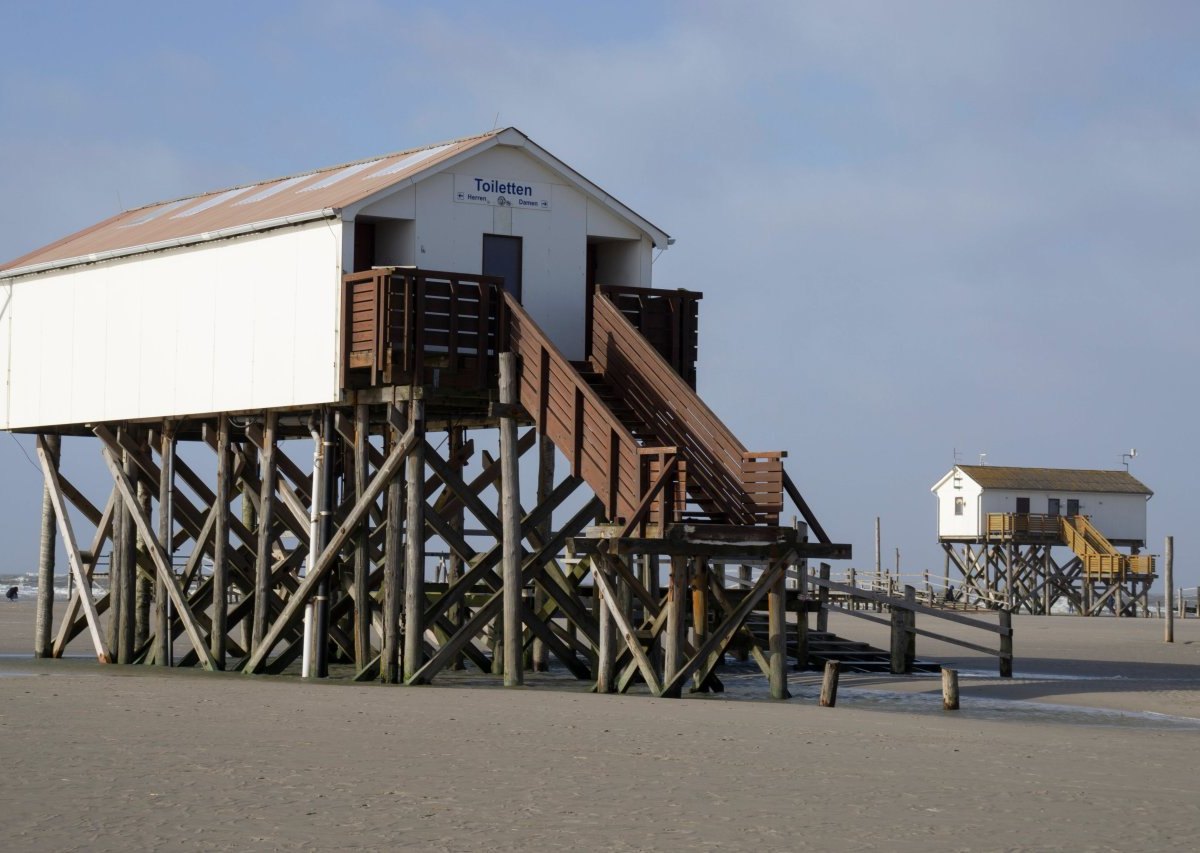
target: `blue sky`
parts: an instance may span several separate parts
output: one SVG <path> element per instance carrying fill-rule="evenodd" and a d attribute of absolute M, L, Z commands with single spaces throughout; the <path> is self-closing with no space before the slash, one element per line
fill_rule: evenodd
<path fill-rule="evenodd" d="M 1030 466 L 1118 468 L 1123 449 L 1139 448 L 1131 470 L 1157 492 L 1150 504 L 1152 549 L 1175 534 L 1177 572 L 1189 586 L 1200 582 L 1200 551 L 1185 532 L 1198 507 L 1194 492 L 1200 199 L 1200 7 L 1186 3 L 384 3 L 2 3 L 0 28 L 8 37 L 0 59 L 0 257 L 13 258 L 126 207 L 514 124 L 679 240 L 655 262 L 655 284 L 703 289 L 700 386 L 706 398 L 752 449 L 789 449 L 788 467 L 833 537 L 854 543 L 859 567 L 871 563 L 873 518 L 883 517 L 885 555 L 900 547 L 905 571 L 941 568 L 929 488 L 955 459 Z M 0 460 L 9 484 L 0 531 L 15 561 L 33 564 L 38 480 L 12 438 L 3 439 Z"/>

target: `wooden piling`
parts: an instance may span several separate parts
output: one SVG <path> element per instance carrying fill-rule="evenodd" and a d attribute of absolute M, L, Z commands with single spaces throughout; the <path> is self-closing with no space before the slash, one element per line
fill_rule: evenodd
<path fill-rule="evenodd" d="M 395 684 L 401 680 L 400 661 L 401 638 L 399 622 L 404 596 L 403 588 L 405 499 L 405 477 L 397 476 L 388 485 L 386 495 L 386 528 L 384 550 L 384 629 L 381 665 L 381 679 L 384 683 Z M 401 441 L 402 432 L 393 424 L 389 433 L 389 450 Z M 405 408 L 398 407 L 398 422 L 402 422 L 407 413 Z"/>
<path fill-rule="evenodd" d="M 818 587 L 817 595 L 819 604 L 819 608 L 817 616 L 817 630 L 820 632 L 828 632 L 829 606 L 829 588 L 823 585 Z M 819 565 L 819 576 L 821 580 L 829 581 L 830 577 L 830 565 L 822 561 Z"/>
<path fill-rule="evenodd" d="M 462 454 L 466 431 L 460 427 L 449 427 L 449 461 L 456 474 L 461 477 L 465 468 L 466 460 L 462 458 Z M 464 566 L 463 558 L 456 550 L 451 549 L 447 567 L 447 583 L 452 586 L 462 578 Z M 463 505 L 460 501 L 450 515 L 448 522 L 453 531 L 461 536 L 465 526 L 465 514 Z M 447 612 L 447 620 L 456 630 L 463 622 L 463 606 L 456 602 Z M 455 671 L 462 671 L 465 667 L 464 656 L 460 653 L 454 656 L 448 668 Z"/>
<path fill-rule="evenodd" d="M 1164 592 L 1165 596 L 1164 607 L 1165 612 L 1164 643 L 1174 643 L 1174 607 L 1173 596 L 1174 592 L 1173 563 L 1173 536 L 1167 536 L 1165 540 L 1164 553 Z"/>
<path fill-rule="evenodd" d="M 159 521 L 158 540 L 168 565 L 173 565 L 174 551 L 174 499 L 173 495 L 175 460 L 175 427 L 171 422 L 165 421 L 160 436 L 159 503 Z M 157 666 L 173 666 L 173 654 L 170 623 L 170 607 L 165 578 L 156 575 L 154 599 L 154 659 Z"/>
<path fill-rule="evenodd" d="M 34 657 L 47 658 L 53 656 L 52 639 L 55 561 L 57 545 L 57 523 L 51 493 L 50 483 L 45 483 L 43 494 L 39 550 L 38 579 L 34 647 Z M 57 472 L 61 454 L 61 438 L 57 435 L 43 434 L 40 438 L 48 454 L 49 462 Z"/>
<path fill-rule="evenodd" d="M 254 600 L 250 648 L 254 651 L 258 650 L 266 634 L 270 619 L 270 613 L 272 554 L 271 550 L 274 513 L 277 465 L 276 445 L 278 416 L 276 410 L 269 410 L 264 414 L 263 429 L 263 446 L 261 456 L 261 479 L 256 544 L 256 562 Z"/>
<path fill-rule="evenodd" d="M 905 611 L 905 637 L 904 674 L 912 674 L 915 662 L 916 654 L 916 592 L 914 586 L 906 585 L 904 589 L 906 603 L 909 607 Z"/>
<path fill-rule="evenodd" d="M 957 670 L 946 668 L 942 668 L 941 673 L 943 704 L 943 709 L 948 711 L 959 710 L 959 693 L 958 674 Z"/>
<path fill-rule="evenodd" d="M 832 660 L 826 662 L 823 677 L 819 701 L 820 707 L 835 707 L 837 698 L 840 665 L 838 661 Z"/>
<path fill-rule="evenodd" d="M 599 631 L 596 667 L 597 679 L 597 692 L 603 694 L 615 692 L 616 625 L 610 608 L 616 603 L 607 601 L 603 594 L 601 587 L 597 584 L 592 590 L 599 607 L 599 618 L 598 623 Z M 594 571 L 602 571 L 597 567 Z"/>
<path fill-rule="evenodd" d="M 372 658 L 371 638 L 372 604 L 369 594 L 370 554 L 369 532 L 370 533 L 369 515 L 362 523 L 355 542 L 353 584 L 354 596 L 353 627 L 355 670 L 361 672 Z M 370 413 L 367 404 L 358 403 L 355 408 L 354 452 L 353 464 L 355 500 L 366 491 L 368 478 L 369 458 Z"/>
<path fill-rule="evenodd" d="M 788 699 L 790 695 L 787 684 L 786 621 L 786 573 L 780 573 L 779 577 L 771 586 L 768 592 L 768 629 L 769 675 L 771 697 L 778 700 Z"/>
<path fill-rule="evenodd" d="M 227 649 L 229 523 L 228 516 L 230 497 L 230 438 L 229 421 L 226 416 L 219 416 L 217 428 L 217 459 L 215 501 L 214 550 L 212 576 L 212 593 L 210 651 L 218 669 L 225 669 Z"/>
<path fill-rule="evenodd" d="M 117 556 L 120 578 L 119 595 L 117 650 L 118 663 L 125 664 L 132 663 L 135 649 L 136 591 L 136 534 L 131 506 L 126 498 L 122 503 L 120 552 Z M 133 481 L 137 474 L 136 466 L 130 453 L 124 452 L 124 474 Z M 136 501 L 136 494 L 131 498 Z"/>
<path fill-rule="evenodd" d="M 681 694 L 681 683 L 675 676 L 686 660 L 684 651 L 689 557 L 680 555 L 673 555 L 670 560 L 670 570 L 667 605 L 668 610 L 664 646 L 664 683 L 675 681 L 677 687 L 663 695 L 667 698 L 678 698 Z"/>
<path fill-rule="evenodd" d="M 548 499 L 554 488 L 555 464 L 555 449 L 553 443 L 545 433 L 538 435 L 538 473 L 536 503 L 539 507 Z M 549 668 L 549 656 L 547 646 L 541 638 L 537 636 L 532 644 L 530 665 L 534 672 L 546 672 Z M 547 600 L 547 594 L 541 584 L 537 583 L 534 588 L 534 611 L 540 613 Z M 548 516 L 538 527 L 538 535 L 543 543 L 549 541 L 552 534 L 552 516 Z"/>
<path fill-rule="evenodd" d="M 515 353 L 500 353 L 499 362 L 499 397 L 505 413 L 499 420 L 499 446 L 501 469 L 501 501 L 503 606 L 504 672 L 504 684 L 508 687 L 522 686 L 524 682 L 524 624 L 522 618 L 522 604 L 523 586 L 521 568 L 522 555 L 520 517 L 519 465 L 517 443 L 517 422 L 511 410 L 519 404 L 518 379 Z"/>
<path fill-rule="evenodd" d="M 1011 678 L 1013 674 L 1013 652 L 1012 615 L 1011 610 L 1001 609 L 999 613 L 999 625 L 1001 629 L 999 640 L 1000 645 L 999 668 L 999 676 L 1007 678 Z"/>
<path fill-rule="evenodd" d="M 403 674 L 406 683 L 419 683 L 416 674 L 424 663 L 424 635 L 425 629 L 424 610 L 426 602 L 425 587 L 425 545 L 424 526 L 425 495 L 424 404 L 420 399 L 410 402 L 410 424 L 418 440 L 406 461 L 407 493 L 404 595 L 405 627 L 403 649 Z"/>
<path fill-rule="evenodd" d="M 150 613 L 152 598 L 153 582 L 149 575 L 139 571 L 136 562 L 133 568 L 135 579 L 135 605 L 134 648 L 140 650 L 147 642 L 150 635 Z M 152 504 L 149 488 L 143 480 L 139 479 L 137 483 L 137 494 L 138 504 L 144 514 L 149 517 Z M 136 556 L 149 560 L 149 545 L 143 542 L 140 533 L 136 539 Z"/>

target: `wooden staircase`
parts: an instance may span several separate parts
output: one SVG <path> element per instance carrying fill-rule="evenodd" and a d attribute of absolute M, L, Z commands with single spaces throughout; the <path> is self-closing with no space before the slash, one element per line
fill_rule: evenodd
<path fill-rule="evenodd" d="M 663 527 L 683 521 L 721 523 L 741 526 L 776 525 L 783 505 L 783 452 L 750 453 L 621 311 L 599 290 L 593 297 L 591 357 L 584 364 L 567 360 L 517 302 L 506 293 L 504 315 L 509 347 L 520 356 L 520 404 L 570 461 L 572 473 L 583 478 L 605 503 L 607 519 L 636 527 L 649 523 Z"/>
<path fill-rule="evenodd" d="M 1154 557 L 1150 555 L 1130 555 L 1119 552 L 1099 530 L 1092 524 L 1086 515 L 1064 516 L 1060 521 L 1062 538 L 1081 560 L 1085 575 L 1101 579 L 1120 579 L 1129 576 L 1154 576 Z"/>

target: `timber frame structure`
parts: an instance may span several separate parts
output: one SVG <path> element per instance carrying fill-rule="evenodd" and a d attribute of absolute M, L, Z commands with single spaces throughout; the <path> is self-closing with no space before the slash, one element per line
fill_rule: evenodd
<path fill-rule="evenodd" d="M 631 288 L 597 288 L 591 300 L 588 361 L 568 362 L 496 278 L 402 268 L 379 268 L 343 277 L 342 398 L 338 404 L 223 413 L 185 419 L 76 425 L 37 435 L 38 454 L 45 480 L 36 655 L 56 658 L 85 631 L 100 662 L 235 669 L 251 674 L 292 672 L 299 661 L 308 676 L 325 677 L 333 661 L 352 666 L 355 679 L 422 685 L 450 668 L 472 667 L 519 686 L 527 668 L 544 671 L 552 661 L 604 693 L 642 683 L 656 696 L 678 697 L 688 681 L 700 689 L 721 689 L 716 669 L 729 650 L 754 655 L 777 699 L 787 697 L 787 612 L 806 620 L 809 602 L 785 584 L 788 570 L 809 558 L 848 559 L 850 546 L 832 543 L 783 468 L 783 452 L 749 452 L 695 394 L 697 293 Z M 60 435 L 93 435 L 112 479 L 112 490 L 102 502 L 89 499 L 62 471 Z M 56 534 L 61 536 L 74 585 L 55 632 L 50 617 Z M 537 457 L 536 495 L 521 495 L 519 459 L 530 452 Z M 211 481 L 179 455 L 180 445 L 215 456 Z M 724 563 L 756 567 L 742 586 L 726 588 L 724 572 L 709 567 Z M 428 578 L 429 540 L 445 543 L 445 571 Z M 476 449 L 470 430 L 498 431 L 498 454 Z M 285 452 L 294 439 L 312 443 L 311 470 Z M 95 597 L 91 578 L 109 553 L 109 590 Z M 792 498 L 806 523 L 780 526 L 785 493 Z M 747 627 L 753 613 L 767 610 L 766 641 Z"/>
<path fill-rule="evenodd" d="M 942 538 L 940 543 L 946 555 L 947 573 L 952 564 L 961 574 L 960 598 L 966 602 L 1036 615 L 1048 615 L 1063 603 L 1075 614 L 1091 616 L 1109 613 L 1122 617 L 1149 613 L 1149 592 L 1156 577 L 1154 556 L 1138 554 L 1140 542 L 1116 543 L 1127 546 L 1131 553 L 1122 553 L 1094 527 L 1085 515 L 1063 516 L 1024 513 L 988 513 L 984 535 L 981 539 Z M 1062 562 L 1055 556 L 1054 548 L 1066 546 L 1069 556 Z"/>

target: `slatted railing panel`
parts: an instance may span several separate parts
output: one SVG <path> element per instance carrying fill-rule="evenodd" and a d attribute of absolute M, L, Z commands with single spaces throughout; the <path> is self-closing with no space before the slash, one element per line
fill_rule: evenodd
<path fill-rule="evenodd" d="M 696 386 L 696 366 L 698 358 L 698 303 L 704 294 L 692 291 L 601 285 L 598 289 L 607 296 L 622 314 L 650 343 L 694 390 Z"/>
<path fill-rule="evenodd" d="M 776 524 L 783 505 L 783 485 L 782 452 L 750 453 L 646 339 L 632 326 L 607 296 L 597 292 L 593 304 L 592 359 L 597 368 L 663 441 L 681 448 L 687 461 L 692 494 L 703 508 L 708 503 L 717 506 L 731 524 Z"/>
<path fill-rule="evenodd" d="M 521 365 L 520 399 L 523 406 L 566 457 L 574 474 L 583 478 L 604 503 L 609 520 L 631 519 L 641 503 L 643 476 L 638 442 L 515 300 L 505 293 L 509 346 L 519 357 Z"/>

